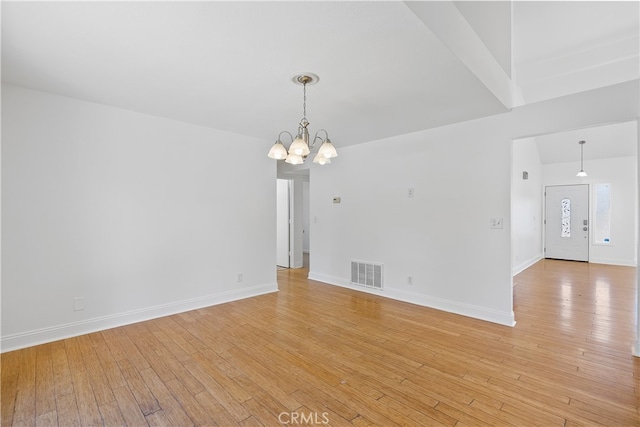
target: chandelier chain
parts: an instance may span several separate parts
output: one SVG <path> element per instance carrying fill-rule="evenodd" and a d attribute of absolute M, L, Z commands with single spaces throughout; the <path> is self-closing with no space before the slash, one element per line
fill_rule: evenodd
<path fill-rule="evenodd" d="M 303 118 L 306 119 L 306 80 L 303 84 Z"/>

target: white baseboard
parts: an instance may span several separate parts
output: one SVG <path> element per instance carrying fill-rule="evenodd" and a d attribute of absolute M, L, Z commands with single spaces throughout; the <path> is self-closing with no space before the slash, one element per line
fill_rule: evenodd
<path fill-rule="evenodd" d="M 612 265 L 625 266 L 636 267 L 637 265 L 636 261 L 634 260 L 607 259 L 605 258 L 590 258 L 589 261 L 591 263 L 603 264 Z"/>
<path fill-rule="evenodd" d="M 513 267 L 512 272 L 512 276 L 514 276 L 520 273 L 533 265 L 539 261 L 543 258 L 542 254 L 539 254 L 529 259 L 522 262 L 516 266 Z"/>
<path fill-rule="evenodd" d="M 5 352 L 63 339 L 157 318 L 224 303 L 256 296 L 278 291 L 278 286 L 275 282 L 266 284 L 204 296 L 136 310 L 65 324 L 4 336 L 0 340 L 0 346 L 1 352 Z"/>
<path fill-rule="evenodd" d="M 503 312 L 479 306 L 472 305 L 416 293 L 408 292 L 400 289 L 387 287 L 382 290 L 372 289 L 355 285 L 344 279 L 319 273 L 309 272 L 308 278 L 314 280 L 338 286 L 385 297 L 401 301 L 444 311 L 512 327 L 516 324 L 514 312 Z"/>

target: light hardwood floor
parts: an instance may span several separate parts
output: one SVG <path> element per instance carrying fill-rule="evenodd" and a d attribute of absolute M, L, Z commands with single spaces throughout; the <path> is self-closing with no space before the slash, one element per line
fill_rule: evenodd
<path fill-rule="evenodd" d="M 2 425 L 222 425 L 270 426 L 307 424 L 396 426 L 441 425 L 451 426 L 512 425 L 520 426 L 639 425 L 640 359 L 631 356 L 635 319 L 635 268 L 544 260 L 514 278 L 516 328 L 506 327 L 306 280 L 306 269 L 278 271 L 280 292 L 2 354 L 1 363 L 2 375 Z"/>

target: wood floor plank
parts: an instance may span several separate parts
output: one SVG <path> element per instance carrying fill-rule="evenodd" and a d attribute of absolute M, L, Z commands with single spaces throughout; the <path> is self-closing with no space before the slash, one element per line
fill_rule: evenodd
<path fill-rule="evenodd" d="M 67 356 L 67 352 L 63 341 L 52 343 L 52 357 L 53 381 L 54 388 L 56 397 L 67 395 L 73 393 L 73 385 L 72 376 Z"/>
<path fill-rule="evenodd" d="M 215 422 L 208 413 L 191 393 L 183 386 L 181 382 L 176 379 L 173 379 L 165 383 L 173 396 L 179 403 L 181 407 L 193 422 L 197 426 L 213 425 Z"/>
<path fill-rule="evenodd" d="M 102 405 L 111 402 L 115 400 L 112 390 L 112 387 L 103 369 L 103 366 L 94 348 L 90 349 L 92 350 L 87 351 L 87 355 L 85 357 L 85 364 L 87 367 L 87 373 L 95 399 L 98 405 Z"/>
<path fill-rule="evenodd" d="M 103 422 L 95 397 L 91 383 L 86 371 L 80 371 L 72 375 L 76 402 L 80 419 L 82 425 L 101 425 Z"/>
<path fill-rule="evenodd" d="M 140 371 L 140 375 L 151 392 L 157 400 L 163 412 L 169 421 L 170 425 L 181 426 L 190 426 L 194 425 L 193 422 L 180 403 L 176 399 L 167 386 L 160 378 L 152 368 L 148 368 Z"/>
<path fill-rule="evenodd" d="M 65 354 L 69 370 L 73 374 L 79 373 L 85 371 L 86 369 L 83 358 L 78 341 L 78 337 L 72 337 L 64 340 Z"/>
<path fill-rule="evenodd" d="M 48 423 L 51 416 L 56 410 L 54 376 L 53 369 L 52 344 L 46 344 L 36 347 L 36 374 L 35 378 L 36 384 L 36 420 L 38 424 L 44 423 Z"/>
<path fill-rule="evenodd" d="M 209 415 L 219 426 L 236 426 L 241 424 L 229 411 L 221 405 L 213 395 L 206 390 L 195 395 L 196 399 Z M 244 418 L 243 422 L 248 418 Z"/>
<path fill-rule="evenodd" d="M 237 401 L 233 399 L 232 395 L 227 392 L 224 387 L 208 374 L 206 370 L 201 365 L 196 362 L 188 365 L 185 367 L 197 378 L 202 382 L 206 389 L 214 399 L 218 401 L 233 417 L 238 422 L 250 417 L 250 413 L 242 406 L 242 402 Z"/>
<path fill-rule="evenodd" d="M 234 372 L 232 376 L 227 375 L 229 371 L 224 368 L 219 368 L 220 364 L 227 363 L 214 352 L 210 351 L 205 353 L 197 352 L 192 355 L 194 360 L 203 368 L 204 372 L 218 384 L 232 397 L 234 401 L 243 402 L 253 397 L 251 395 L 234 381 L 234 377 L 240 376 Z"/>
<path fill-rule="evenodd" d="M 330 425 L 346 425 L 361 416 L 357 412 L 346 403 L 340 401 L 333 396 L 328 395 L 313 387 L 310 387 L 305 390 L 298 390 L 294 392 L 294 396 L 297 400 L 306 402 L 309 410 L 316 414 L 320 414 L 321 417 L 325 417 L 329 419 Z M 291 409 L 290 412 L 298 411 L 302 406 L 297 407 L 299 408 Z"/>
<path fill-rule="evenodd" d="M 12 425 L 15 412 L 15 403 L 17 398 L 19 374 L 16 374 L 10 375 L 2 375 L 0 382 L 1 386 L 0 405 L 1 403 L 0 416 L 0 425 L 6 425 L 4 426 Z"/>
<path fill-rule="evenodd" d="M 66 394 L 60 395 L 56 397 L 57 419 L 59 426 L 81 426 L 80 414 L 76 400 L 75 393 Z"/>
<path fill-rule="evenodd" d="M 23 352 L 20 362 L 20 372 L 18 378 L 17 391 L 15 399 L 14 414 L 12 422 L 16 425 L 34 425 L 36 416 L 36 391 L 35 387 L 36 377 L 36 348 L 32 347 Z"/>
<path fill-rule="evenodd" d="M 146 420 L 142 411 L 138 405 L 135 397 L 127 385 L 113 389 L 113 391 L 116 401 L 124 419 L 124 424 L 131 426 L 141 426 L 147 424 Z"/>
<path fill-rule="evenodd" d="M 232 360 L 235 365 L 243 370 L 242 376 L 248 376 L 259 386 L 268 391 L 270 395 L 283 404 L 287 409 L 292 410 L 302 405 L 292 394 L 301 384 L 297 381 L 291 381 L 292 376 L 283 374 L 279 369 L 275 369 L 275 365 L 267 366 L 257 363 L 250 353 L 247 353 L 239 349 L 230 349 L 231 353 L 227 352 L 220 355 L 226 360 Z M 233 375 L 234 381 L 240 375 Z"/>
<path fill-rule="evenodd" d="M 119 407 L 118 403 L 114 399 L 114 401 L 106 403 L 99 405 L 99 410 L 103 420 L 103 424 L 106 426 L 122 426 L 126 425 L 124 417 Z"/>
<path fill-rule="evenodd" d="M 137 406 L 139 407 L 143 415 L 147 416 L 157 411 L 162 410 L 157 400 L 144 381 L 139 372 L 128 360 L 124 359 L 119 362 L 120 369 L 127 383 L 129 389 L 135 398 Z"/>
<path fill-rule="evenodd" d="M 57 411 L 53 410 L 48 412 L 37 415 L 35 421 L 36 426 L 58 426 Z"/>
<path fill-rule="evenodd" d="M 155 426 L 159 427 L 172 426 L 171 422 L 164 412 L 161 410 L 152 413 L 145 416 L 146 423 L 150 426 Z"/>

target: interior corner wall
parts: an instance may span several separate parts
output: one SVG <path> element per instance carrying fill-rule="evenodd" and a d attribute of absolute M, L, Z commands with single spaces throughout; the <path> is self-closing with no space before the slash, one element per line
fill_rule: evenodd
<path fill-rule="evenodd" d="M 2 345 L 4 351 L 277 290 L 275 266 L 275 164 L 264 156 L 265 141 L 157 117 L 7 85 L 2 86 Z M 242 167 L 219 160 L 219 146 L 231 146 L 243 153 Z"/>
<path fill-rule="evenodd" d="M 619 122 L 639 116 L 638 99 L 638 80 L 515 108 L 509 113 L 357 145 L 340 148 L 338 137 L 335 142 L 341 155 L 328 167 L 314 169 L 310 185 L 311 235 L 312 268 L 309 278 L 506 325 L 515 325 L 513 310 L 511 244 L 511 161 L 512 140 L 599 124 Z M 383 264 L 383 290 L 374 290 L 350 283 L 351 260 Z M 502 228 L 490 229 L 491 220 L 502 218 Z M 332 203 L 334 196 L 341 197 L 341 203 Z M 409 189 L 413 189 L 413 197 L 409 197 Z"/>
<path fill-rule="evenodd" d="M 637 219 L 638 215 L 637 208 L 637 161 L 636 156 L 628 157 L 593 160 L 586 160 L 583 167 L 588 174 L 587 178 L 577 178 L 574 173 L 580 169 L 580 161 L 572 162 L 548 164 L 542 167 L 544 185 L 590 184 L 590 222 L 593 226 L 593 214 L 594 184 L 605 183 L 611 184 L 611 244 L 596 244 L 591 237 L 589 247 L 589 261 L 595 263 L 632 266 L 637 266 Z"/>
<path fill-rule="evenodd" d="M 511 211 L 512 225 L 511 229 L 512 247 L 512 275 L 517 274 L 541 259 L 543 255 L 542 250 L 542 168 L 535 138 L 524 138 L 513 142 L 511 202 Z M 527 179 L 523 178 L 523 172 L 527 172 Z"/>

